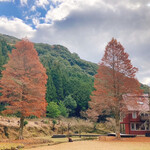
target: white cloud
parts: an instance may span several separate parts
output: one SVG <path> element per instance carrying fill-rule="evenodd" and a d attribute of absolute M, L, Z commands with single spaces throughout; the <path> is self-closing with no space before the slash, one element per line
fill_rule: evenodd
<path fill-rule="evenodd" d="M 93 6 L 99 4 L 97 3 L 101 3 L 101 1 L 97 0 L 84 0 L 86 1 L 82 0 L 52 0 L 52 2 L 56 5 L 55 7 L 51 6 L 49 11 L 47 12 L 46 17 L 46 22 L 53 21 L 62 20 L 66 18 L 64 17 L 67 17 L 71 11 L 76 10 L 82 10 L 82 8 L 84 8 L 86 6 Z"/>
<path fill-rule="evenodd" d="M 33 5 L 31 8 L 31 11 L 36 11 L 36 6 Z"/>
<path fill-rule="evenodd" d="M 150 54 L 149 49 L 150 45 L 149 41 L 150 37 L 150 28 L 149 30 L 150 22 L 149 18 L 150 14 L 150 10 L 148 6 L 148 0 L 141 1 L 139 0 L 132 1 L 132 0 L 121 1 L 115 0 L 52 0 L 56 7 L 51 7 L 46 16 L 46 22 L 49 23 L 54 22 L 50 25 L 38 25 L 37 30 L 33 39 L 34 41 L 39 42 L 44 42 L 52 44 L 61 44 L 69 48 L 70 52 L 75 52 L 79 54 L 81 58 L 92 61 L 96 63 L 100 61 L 103 55 L 105 47 L 112 37 L 115 37 L 125 47 L 125 51 L 129 54 L 131 60 L 134 66 L 140 68 L 137 76 L 140 81 L 144 83 L 150 84 L 150 72 L 148 72 L 150 65 Z M 145 64 L 143 65 L 147 67 L 142 67 L 141 64 Z"/>
<path fill-rule="evenodd" d="M 14 2 L 14 0 L 0 0 L 0 2 Z"/>
<path fill-rule="evenodd" d="M 22 6 L 27 5 L 28 1 L 29 0 L 20 0 L 20 2 Z"/>
<path fill-rule="evenodd" d="M 86 7 L 87 10 L 89 7 L 98 8 L 107 11 L 109 9 L 113 11 L 115 11 L 119 8 L 120 9 L 122 7 L 127 8 L 133 10 L 137 9 L 141 7 L 141 3 L 137 2 L 132 2 L 129 0 L 124 1 L 112 0 L 112 2 L 109 0 L 52 0 L 52 1 L 55 5 L 55 7 L 50 7 L 50 10 L 47 12 L 46 17 L 46 22 L 56 21 L 58 20 L 62 20 L 66 18 L 72 11 L 76 10 L 80 11 L 84 11 Z"/>
<path fill-rule="evenodd" d="M 35 26 L 38 26 L 40 22 L 38 18 L 33 18 L 32 21 Z"/>
<path fill-rule="evenodd" d="M 148 3 L 147 6 L 150 7 L 150 3 Z"/>
<path fill-rule="evenodd" d="M 150 85 L 150 77 L 144 77 L 141 81 L 143 84 Z"/>
<path fill-rule="evenodd" d="M 56 8 L 52 7 L 50 9 L 46 15 L 46 20 L 45 18 L 46 22 L 52 21 L 61 20 L 62 20 L 67 16 L 68 16 L 70 9 L 72 10 L 72 8 L 71 8 L 67 5 L 62 5 Z"/>
<path fill-rule="evenodd" d="M 50 4 L 49 3 L 49 1 L 47 0 L 36 0 L 35 5 L 38 7 L 44 7 L 42 8 L 46 9 L 46 5 Z"/>
<path fill-rule="evenodd" d="M 18 38 L 22 38 L 26 37 L 30 39 L 32 37 L 33 37 L 34 32 L 35 32 L 31 27 L 27 25 L 21 20 L 17 18 L 7 19 L 9 18 L 4 17 L 0 17 L 0 33 L 5 34 L 16 36 Z"/>
<path fill-rule="evenodd" d="M 103 56 L 105 47 L 112 37 L 116 38 L 125 47 L 125 51 L 129 53 L 130 58 L 134 66 L 139 68 L 139 71 L 137 75 L 138 78 L 141 82 L 150 84 L 150 72 L 148 71 L 150 67 L 150 54 L 149 49 L 150 45 L 149 41 L 150 37 L 150 21 L 149 17 L 150 15 L 149 0 L 127 0 L 123 1 L 113 0 L 51 0 L 37 0 L 31 8 L 31 12 L 32 11 L 37 13 L 37 7 L 41 7 L 46 9 L 50 5 L 51 6 L 44 18 L 40 18 L 41 14 L 32 15 L 29 16 L 25 19 L 31 19 L 36 27 L 35 31 L 29 26 L 19 19 L 15 18 L 10 20 L 6 18 L 0 18 L 0 32 L 6 34 L 13 35 L 21 38 L 26 36 L 33 40 L 33 42 L 42 42 L 52 44 L 60 44 L 68 47 L 70 51 L 78 53 L 81 58 L 94 62 L 99 62 Z M 40 24 L 44 20 L 45 19 L 46 23 Z"/>

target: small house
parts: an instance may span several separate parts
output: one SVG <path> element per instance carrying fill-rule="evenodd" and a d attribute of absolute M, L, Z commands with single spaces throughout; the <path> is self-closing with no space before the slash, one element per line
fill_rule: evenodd
<path fill-rule="evenodd" d="M 120 123 L 121 129 L 121 133 L 130 134 L 141 135 L 150 134 L 150 111 L 149 98 L 148 94 L 137 95 L 129 94 L 125 94 L 124 96 L 123 94 L 123 99 L 125 106 L 125 112 Z"/>

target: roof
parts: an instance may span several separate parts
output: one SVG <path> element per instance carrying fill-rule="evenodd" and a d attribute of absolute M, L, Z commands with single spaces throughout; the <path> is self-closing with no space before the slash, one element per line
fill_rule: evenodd
<path fill-rule="evenodd" d="M 124 96 L 123 94 L 123 99 L 127 109 L 129 110 L 127 111 L 141 111 L 145 112 L 150 110 L 149 101 L 148 94 L 137 95 L 133 94 L 125 94 Z"/>

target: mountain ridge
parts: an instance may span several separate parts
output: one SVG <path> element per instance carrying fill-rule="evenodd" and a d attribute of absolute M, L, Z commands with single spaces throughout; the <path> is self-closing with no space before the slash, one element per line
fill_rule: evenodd
<path fill-rule="evenodd" d="M 46 99 L 49 104 L 52 101 L 57 103 L 58 104 L 59 104 L 65 100 L 68 96 L 72 98 L 76 103 L 77 107 L 73 109 L 71 115 L 73 116 L 80 116 L 80 111 L 85 111 L 88 107 L 88 101 L 90 101 L 90 97 L 91 93 L 93 90 L 94 76 L 96 72 L 98 65 L 94 63 L 80 59 L 80 58 L 77 53 L 72 53 L 65 47 L 61 45 L 51 45 L 43 43 L 34 43 L 34 46 L 38 53 L 41 62 L 45 68 L 46 68 L 48 77 Z M 7 35 L 0 34 L 0 76 L 3 69 L 3 65 L 8 62 L 8 55 L 7 55 L 14 47 L 15 49 L 15 43 L 20 40 L 14 37 Z"/>
<path fill-rule="evenodd" d="M 86 69 L 84 68 L 93 67 L 92 72 L 88 72 L 87 70 L 87 73 L 93 76 L 96 72 L 97 68 L 97 64 L 86 60 L 81 59 L 78 55 L 79 54 L 73 53 L 72 53 L 68 50 L 69 49 L 63 46 L 58 44 L 52 45 L 45 43 L 34 43 L 34 46 L 37 51 L 39 56 L 42 54 L 42 55 L 46 54 L 51 51 L 52 56 L 61 57 L 64 59 L 67 59 L 70 63 L 71 65 L 76 64 L 77 64 L 79 67 L 81 63 L 81 69 Z M 7 42 L 5 43 L 12 45 L 10 44 L 15 44 L 16 42 L 20 40 L 21 39 L 19 39 L 15 37 L 3 34 L 0 33 L 0 40 L 3 40 Z M 66 57 L 68 56 L 70 55 L 70 57 Z M 85 62 L 85 66 L 84 64 Z"/>

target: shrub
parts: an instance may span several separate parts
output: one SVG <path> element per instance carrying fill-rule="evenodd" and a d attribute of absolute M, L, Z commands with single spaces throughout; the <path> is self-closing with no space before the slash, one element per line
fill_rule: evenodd
<path fill-rule="evenodd" d="M 113 118 L 107 118 L 107 121 L 105 123 L 105 127 L 110 130 L 114 132 L 115 132 L 116 122 L 115 124 L 115 119 Z"/>
<path fill-rule="evenodd" d="M 26 126 L 28 123 L 29 122 L 25 120 L 24 122 L 24 126 Z"/>
<path fill-rule="evenodd" d="M 47 107 L 47 116 L 51 118 L 55 118 L 59 117 L 61 113 L 59 109 L 59 107 L 56 102 L 50 102 Z"/>
<path fill-rule="evenodd" d="M 55 130 L 55 126 L 57 123 L 57 121 L 56 120 L 52 120 L 53 125 L 52 128 L 53 132 Z"/>

